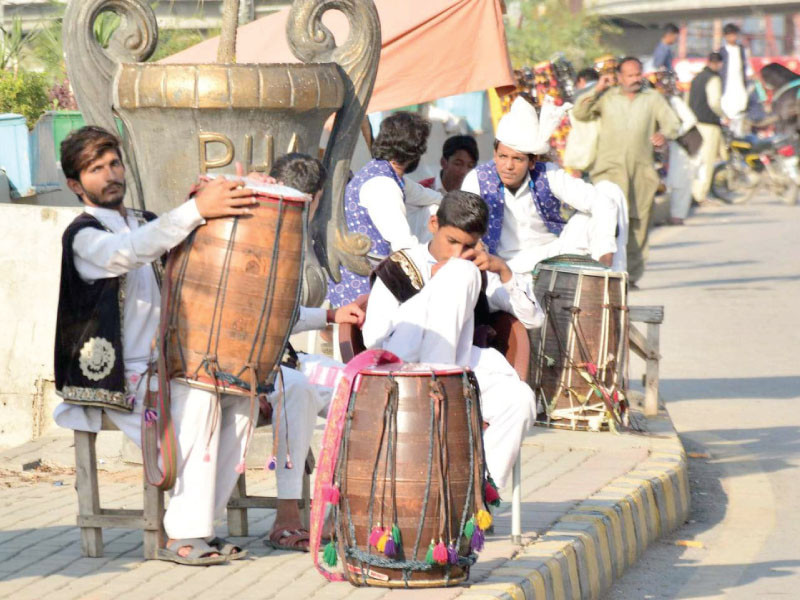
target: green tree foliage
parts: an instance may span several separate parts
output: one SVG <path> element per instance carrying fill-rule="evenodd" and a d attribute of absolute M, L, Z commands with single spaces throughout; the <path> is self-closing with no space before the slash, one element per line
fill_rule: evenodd
<path fill-rule="evenodd" d="M 0 69 L 4 70 L 17 66 L 19 61 L 22 57 L 28 45 L 28 40 L 23 33 L 21 19 L 15 16 L 9 28 L 0 27 Z"/>
<path fill-rule="evenodd" d="M 219 35 L 219 29 L 210 30 L 206 33 L 200 30 L 194 29 L 186 30 L 161 30 L 159 33 L 159 38 L 157 47 L 150 61 L 158 61 L 199 43 L 209 38 Z"/>
<path fill-rule="evenodd" d="M 46 75 L 20 70 L 16 73 L 6 70 L 0 70 L 0 113 L 15 113 L 23 115 L 26 119 L 28 127 L 32 128 L 41 115 L 50 108 L 50 101 L 48 97 L 48 84 Z"/>
<path fill-rule="evenodd" d="M 515 69 L 548 59 L 557 52 L 561 52 L 578 68 L 584 67 L 603 54 L 615 53 L 615 49 L 603 41 L 603 37 L 619 33 L 618 28 L 586 10 L 571 11 L 566 0 L 519 0 L 516 4 L 509 3 L 509 10 L 506 19 L 506 30 L 511 58 Z"/>

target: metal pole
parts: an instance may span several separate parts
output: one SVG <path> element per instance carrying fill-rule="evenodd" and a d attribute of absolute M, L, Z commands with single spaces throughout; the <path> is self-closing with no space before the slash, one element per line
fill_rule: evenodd
<path fill-rule="evenodd" d="M 520 452 L 514 465 L 512 477 L 512 508 L 511 531 L 511 541 L 515 544 L 521 544 L 522 541 L 521 536 L 521 454 L 522 450 L 520 447 Z"/>

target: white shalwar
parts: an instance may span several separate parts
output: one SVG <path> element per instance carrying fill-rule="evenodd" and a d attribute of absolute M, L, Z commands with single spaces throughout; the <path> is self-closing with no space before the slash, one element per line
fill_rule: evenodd
<path fill-rule="evenodd" d="M 678 142 L 672 140 L 668 142 L 669 152 L 669 165 L 666 180 L 670 202 L 670 217 L 682 219 L 687 218 L 690 210 L 692 197 L 692 184 L 695 178 L 696 164 L 685 149 Z M 679 136 L 683 135 L 697 125 L 697 118 L 686 103 L 680 97 L 672 96 L 667 99 L 681 121 Z"/>
<path fill-rule="evenodd" d="M 401 304 L 380 279 L 376 279 L 371 292 L 362 333 L 367 348 L 381 348 L 394 353 L 405 361 L 470 367 L 474 371 L 480 387 L 483 418 L 489 425 L 483 435 L 488 470 L 499 487 L 503 487 L 508 482 L 523 439 L 536 415 L 535 399 L 531 389 L 496 349 L 473 347 L 474 311 L 481 288 L 481 274 L 472 262 L 453 258 L 431 278 L 431 270 L 437 261 L 430 255 L 426 243 L 405 251 L 422 274 L 424 285 L 416 295 Z M 495 273 L 487 273 L 487 296 L 491 310 L 502 310 L 514 314 L 527 329 L 541 326 L 543 314 L 521 277 L 515 276 L 504 285 Z"/>
<path fill-rule="evenodd" d="M 376 228 L 394 251 L 415 246 L 420 243 L 428 241 L 432 238 L 427 226 L 431 215 L 435 215 L 443 195 L 435 190 L 426 188 L 407 177 L 402 177 L 405 188 L 401 190 L 394 179 L 386 176 L 377 176 L 367 181 L 361 188 L 359 195 L 359 202 L 367 211 Z"/>
<path fill-rule="evenodd" d="M 551 191 L 559 200 L 577 210 L 557 236 L 548 230 L 534 203 L 527 175 L 514 194 L 504 185 L 504 219 L 497 252 L 515 273 L 530 274 L 538 263 L 548 258 L 562 254 L 589 255 L 596 260 L 608 253 L 616 253 L 621 246 L 616 238 L 618 219 L 621 210 L 618 197 L 605 194 L 595 186 L 573 176 L 555 165 L 548 163 L 546 174 Z M 462 190 L 481 195 L 477 172 L 473 170 L 464 179 Z"/>
<path fill-rule="evenodd" d="M 748 100 L 748 94 L 745 81 L 742 75 L 743 71 L 748 76 L 752 76 L 752 70 L 747 60 L 743 68 L 742 61 L 742 48 L 737 44 L 732 45 L 725 43 L 728 59 L 726 67 L 724 91 L 721 100 L 721 108 L 731 121 L 729 125 L 736 137 L 745 135 L 744 126 L 744 114 L 747 108 Z M 745 50 L 744 55 L 748 56 Z"/>

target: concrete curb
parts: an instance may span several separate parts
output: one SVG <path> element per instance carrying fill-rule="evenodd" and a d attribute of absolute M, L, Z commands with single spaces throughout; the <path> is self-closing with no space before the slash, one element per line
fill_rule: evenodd
<path fill-rule="evenodd" d="M 688 518 L 690 503 L 687 461 L 683 446 L 669 423 L 668 433 L 664 427 L 670 420 L 659 419 L 662 433 L 650 440 L 650 456 L 633 470 L 612 481 L 565 515 L 539 540 L 521 549 L 519 554 L 491 573 L 490 577 L 466 590 L 462 595 L 470 600 L 598 600 L 655 540 L 679 527 Z"/>

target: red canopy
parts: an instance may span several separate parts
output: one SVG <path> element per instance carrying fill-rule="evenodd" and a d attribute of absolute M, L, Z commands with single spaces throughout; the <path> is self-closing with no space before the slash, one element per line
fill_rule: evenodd
<path fill-rule="evenodd" d="M 507 48 L 500 0 L 375 0 L 382 26 L 382 47 L 376 82 L 367 112 L 388 110 L 458 94 L 492 88 L 513 88 L 514 81 Z M 285 32 L 289 9 L 285 9 L 240 27 L 237 36 L 237 63 L 253 63 L 299 62 L 289 50 Z M 215 37 L 167 58 L 161 62 L 190 64 L 215 62 L 219 38 Z M 322 20 L 340 42 L 346 38 L 348 27 L 345 17 L 337 11 L 328 11 Z"/>

